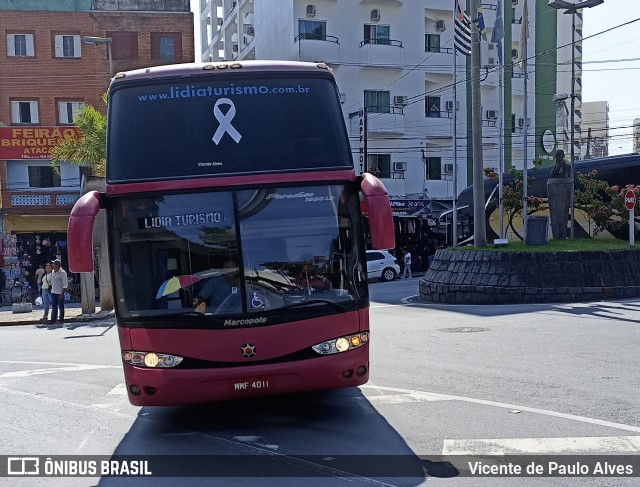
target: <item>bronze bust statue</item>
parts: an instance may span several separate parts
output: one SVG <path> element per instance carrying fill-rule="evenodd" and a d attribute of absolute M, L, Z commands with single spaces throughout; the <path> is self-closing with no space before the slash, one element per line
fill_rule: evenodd
<path fill-rule="evenodd" d="M 551 177 L 558 177 L 569 178 L 571 169 L 569 164 L 564 161 L 565 152 L 561 149 L 558 149 L 555 154 L 555 159 L 556 163 L 554 167 L 551 172 Z"/>

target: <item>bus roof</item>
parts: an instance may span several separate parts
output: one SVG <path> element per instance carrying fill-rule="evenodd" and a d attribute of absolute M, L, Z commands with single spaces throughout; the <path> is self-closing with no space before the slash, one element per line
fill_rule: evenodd
<path fill-rule="evenodd" d="M 324 63 L 317 63 L 290 61 L 251 60 L 247 61 L 192 63 L 165 65 L 151 67 L 117 73 L 112 80 L 112 87 L 123 81 L 146 79 L 158 79 L 176 77 L 187 77 L 199 74 L 207 74 L 218 73 L 222 74 L 241 71 L 245 72 L 276 73 L 288 73 L 295 72 L 299 73 L 323 71 L 333 77 L 332 70 Z"/>

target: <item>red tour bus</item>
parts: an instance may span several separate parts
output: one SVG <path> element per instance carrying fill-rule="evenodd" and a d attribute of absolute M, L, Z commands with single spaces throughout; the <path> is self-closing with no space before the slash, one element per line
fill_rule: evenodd
<path fill-rule="evenodd" d="M 109 88 L 106 192 L 89 191 L 76 202 L 69 220 L 69 267 L 72 272 L 89 272 L 93 270 L 92 229 L 100 208 L 105 211 L 117 323 L 128 396 L 133 405 L 167 405 L 208 402 L 262 395 L 357 386 L 367 382 L 369 371 L 369 322 L 364 230 L 360 204 L 367 208 L 371 247 L 377 250 L 395 247 L 389 198 L 383 184 L 371 174 L 356 176 L 334 76 L 324 63 L 272 62 L 255 61 L 162 66 L 116 74 Z"/>

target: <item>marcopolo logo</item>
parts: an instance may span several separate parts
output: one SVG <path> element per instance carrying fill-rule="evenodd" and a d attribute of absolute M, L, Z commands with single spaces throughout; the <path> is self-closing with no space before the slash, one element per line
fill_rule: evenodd
<path fill-rule="evenodd" d="M 240 319 L 238 320 L 226 319 L 223 326 L 227 327 L 240 326 L 246 325 L 261 324 L 267 323 L 267 318 L 263 317 L 254 317 L 256 318 Z"/>

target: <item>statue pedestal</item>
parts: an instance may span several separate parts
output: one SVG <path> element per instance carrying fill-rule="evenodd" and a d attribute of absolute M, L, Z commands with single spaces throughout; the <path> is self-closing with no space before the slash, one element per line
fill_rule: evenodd
<path fill-rule="evenodd" d="M 570 219 L 569 211 L 570 207 L 571 185 L 571 179 L 562 177 L 548 178 L 547 185 L 547 189 L 551 226 L 553 239 L 558 240 L 567 238 L 567 223 Z"/>

